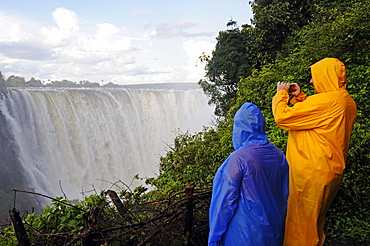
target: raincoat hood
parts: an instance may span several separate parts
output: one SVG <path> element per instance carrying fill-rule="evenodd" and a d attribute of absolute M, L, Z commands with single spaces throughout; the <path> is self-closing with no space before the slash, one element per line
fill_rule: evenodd
<path fill-rule="evenodd" d="M 314 85 L 316 92 L 319 93 L 333 91 L 346 90 L 346 68 L 342 62 L 335 58 L 325 58 L 310 66 L 310 67 Z"/>
<path fill-rule="evenodd" d="M 267 142 L 268 138 L 266 132 L 266 123 L 264 117 L 256 105 L 246 102 L 242 106 L 237 112 L 234 117 L 233 133 L 232 138 L 234 149 L 237 150 L 242 147 L 248 146 L 249 145 L 255 143 Z"/>

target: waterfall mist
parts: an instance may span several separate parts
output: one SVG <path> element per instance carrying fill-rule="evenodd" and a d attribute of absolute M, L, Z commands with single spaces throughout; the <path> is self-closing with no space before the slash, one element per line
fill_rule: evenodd
<path fill-rule="evenodd" d="M 165 154 L 179 130 L 183 132 L 189 131 L 193 133 L 202 130 L 203 125 L 210 126 L 213 118 L 213 107 L 208 106 L 206 97 L 200 88 L 152 88 L 128 87 L 126 88 L 98 88 L 94 89 L 56 88 L 22 88 L 12 89 L 4 96 L 0 106 L 0 122 L 3 128 L 0 134 L 2 144 L 0 156 L 2 160 L 0 162 L 2 180 L 0 186 L 7 193 L 14 188 L 24 189 L 54 197 L 66 194 L 69 199 L 82 199 L 84 192 L 94 189 L 98 191 L 111 188 L 111 184 L 119 180 L 130 186 L 135 174 L 141 177 L 154 177 L 158 172 L 159 157 Z M 41 206 L 51 202 L 42 200 Z M 131 189 L 138 184 L 133 182 Z"/>

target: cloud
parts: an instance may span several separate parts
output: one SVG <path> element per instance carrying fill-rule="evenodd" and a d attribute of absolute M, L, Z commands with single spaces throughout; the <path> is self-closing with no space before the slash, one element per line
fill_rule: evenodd
<path fill-rule="evenodd" d="M 30 40 L 22 40 L 18 42 L 10 42 L 6 41 L 4 42 L 0 42 L 0 53 L 9 58 L 14 59 L 37 60 L 46 60 L 52 58 L 54 52 L 48 48 L 37 42 L 34 42 Z"/>
<path fill-rule="evenodd" d="M 187 20 L 182 20 L 182 21 L 170 23 L 164 23 L 148 24 L 145 28 L 146 31 L 144 35 L 145 38 L 153 38 L 166 39 L 176 37 L 189 37 L 193 38 L 198 37 L 207 37 L 212 36 L 215 34 L 211 32 L 198 32 L 192 33 L 185 31 L 188 29 L 194 28 L 198 26 L 198 25 L 194 23 Z"/>
<path fill-rule="evenodd" d="M 97 24 L 97 36 L 100 38 L 107 38 L 112 37 L 112 36 L 120 31 L 120 29 L 114 25 L 109 23 L 103 23 L 101 24 Z"/>
<path fill-rule="evenodd" d="M 79 28 L 79 19 L 76 13 L 70 10 L 63 8 L 57 8 L 52 14 L 54 19 L 60 30 L 66 31 L 72 33 L 78 30 Z"/>
<path fill-rule="evenodd" d="M 81 31 L 78 22 L 78 15 L 72 11 L 62 8 L 58 8 L 53 13 L 54 19 L 58 27 L 46 28 L 42 28 L 41 32 L 47 37 L 45 43 L 55 46 L 55 51 L 64 59 L 80 59 L 81 62 L 85 57 L 93 62 L 98 62 L 101 60 L 112 59 L 115 57 L 134 51 L 140 50 L 140 48 L 132 44 L 130 37 L 124 36 L 122 32 L 125 27 L 121 28 L 109 23 L 101 23 L 95 24 L 95 34 L 86 33 Z"/>
<path fill-rule="evenodd" d="M 203 53 L 206 55 L 211 55 L 213 50 L 215 49 L 215 42 L 200 41 L 188 40 L 183 43 L 183 50 L 185 50 L 188 58 L 188 67 L 189 71 L 187 74 L 187 80 L 194 80 L 196 81 L 204 77 L 205 69 L 204 71 L 205 65 L 206 64 L 199 62 L 199 57 L 203 55 Z"/>
<path fill-rule="evenodd" d="M 54 59 L 53 58 L 54 51 L 50 50 L 49 46 L 45 45 L 43 40 L 42 35 L 35 34 L 30 31 L 28 31 L 31 25 L 30 23 L 24 20 L 0 13 L 0 53 L 4 56 L 3 59 L 7 58 L 10 59 L 40 60 Z"/>
<path fill-rule="evenodd" d="M 150 24 L 146 26 L 145 32 L 146 38 L 138 38 L 144 33 L 135 33 L 127 31 L 125 26 L 118 26 L 108 22 L 98 22 L 87 19 L 80 22 L 78 14 L 65 8 L 56 8 L 51 14 L 54 21 L 47 25 L 0 13 L 0 65 L 5 76 L 15 75 L 26 77 L 34 77 L 45 81 L 49 80 L 60 80 L 65 79 L 73 81 L 87 80 L 97 82 L 106 81 L 121 84 L 152 82 L 173 82 L 198 81 L 203 75 L 202 66 L 197 66 L 197 60 L 201 53 L 207 49 L 207 44 L 212 47 L 212 43 L 203 43 L 199 40 L 213 38 L 213 34 L 199 31 L 200 25 L 186 20 L 164 23 Z M 135 10 L 137 14 L 152 14 L 150 10 Z M 170 43 L 167 38 L 182 38 Z M 190 39 L 181 46 L 183 38 Z M 142 30 L 138 25 L 134 32 Z"/>
<path fill-rule="evenodd" d="M 18 24 L 23 20 L 16 20 L 10 16 L 0 15 L 0 55 L 0 64 L 8 70 L 19 71 L 23 77 L 33 72 L 32 77 L 38 75 L 42 77 L 50 76 L 54 79 L 62 79 L 68 77 L 75 77 L 91 74 L 92 76 L 97 73 L 106 73 L 118 71 L 129 73 L 134 67 L 136 60 L 134 56 L 128 54 L 136 52 L 141 52 L 141 48 L 132 43 L 132 38 L 124 35 L 124 27 L 120 28 L 110 23 L 99 23 L 95 24 L 95 33 L 90 33 L 85 31 L 80 27 L 78 15 L 73 11 L 63 8 L 57 8 L 52 14 L 55 24 L 48 26 L 40 27 L 37 31 L 37 23 L 31 25 L 32 29 L 21 29 L 26 26 Z M 37 67 L 40 69 L 31 71 Z M 5 33 L 9 35 L 1 35 Z"/>
<path fill-rule="evenodd" d="M 6 16 L 0 15 L 0 40 L 3 41 L 18 41 L 20 38 L 20 27 L 18 24 L 8 20 Z"/>
<path fill-rule="evenodd" d="M 79 29 L 79 19 L 76 13 L 70 10 L 63 8 L 57 8 L 52 14 L 57 27 L 41 27 L 41 34 L 44 36 L 46 44 L 55 46 L 68 44 L 74 36 L 73 36 Z"/>
<path fill-rule="evenodd" d="M 31 37 L 31 35 L 27 33 L 22 30 L 22 27 L 28 27 L 30 22 L 21 20 L 18 18 L 7 15 L 3 13 L 0 13 L 0 41 L 18 42 L 19 41 L 23 39 L 26 39 Z"/>

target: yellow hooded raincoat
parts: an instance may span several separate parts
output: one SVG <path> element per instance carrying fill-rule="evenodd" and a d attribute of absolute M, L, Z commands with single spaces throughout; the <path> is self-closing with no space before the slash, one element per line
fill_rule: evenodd
<path fill-rule="evenodd" d="M 350 140 L 350 135 L 356 118 L 357 110 L 355 102 L 346 90 L 345 64 L 334 58 L 325 58 L 310 67 L 316 94 L 308 97 L 302 92 L 300 96 L 292 99 L 293 107 L 287 107 L 289 96 L 287 91 L 283 90 L 278 91 L 273 99 L 272 106 L 274 118 L 278 126 L 285 130 L 289 131 L 286 156 L 290 167 L 289 182 L 290 193 L 288 203 L 284 244 L 290 246 L 323 245 L 325 238 L 323 231 L 326 212 L 336 194 L 342 179 Z"/>

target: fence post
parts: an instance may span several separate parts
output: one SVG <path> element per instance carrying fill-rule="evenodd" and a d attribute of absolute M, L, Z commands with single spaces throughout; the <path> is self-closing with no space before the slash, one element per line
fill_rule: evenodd
<path fill-rule="evenodd" d="M 26 231 L 22 222 L 22 220 L 17 209 L 13 208 L 14 209 L 9 210 L 9 212 L 12 223 L 17 239 L 18 242 L 20 246 L 30 246 L 30 242 Z"/>
<path fill-rule="evenodd" d="M 187 242 L 187 246 L 191 246 L 192 244 L 192 234 L 193 216 L 193 200 L 192 196 L 193 196 L 194 187 L 190 185 L 187 185 L 185 188 L 185 193 L 187 200 L 187 206 L 185 218 L 185 236 L 189 237 L 188 238 Z"/>
<path fill-rule="evenodd" d="M 125 217 L 127 211 L 121 200 L 119 198 L 116 192 L 112 190 L 108 190 L 107 193 L 110 197 L 115 206 L 116 206 L 117 210 L 121 216 L 122 218 L 126 218 Z"/>

